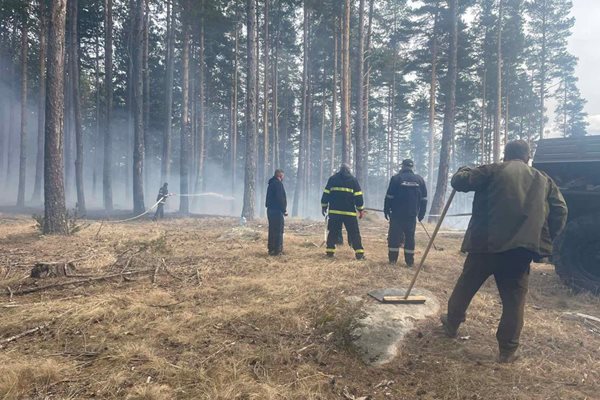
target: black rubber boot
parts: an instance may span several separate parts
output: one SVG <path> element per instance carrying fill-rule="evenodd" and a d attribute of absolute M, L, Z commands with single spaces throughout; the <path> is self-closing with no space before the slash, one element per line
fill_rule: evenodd
<path fill-rule="evenodd" d="M 355 254 L 356 260 L 365 260 L 366 258 L 364 254 L 365 253 L 357 253 Z"/>
<path fill-rule="evenodd" d="M 499 353 L 498 359 L 498 363 L 504 363 L 502 364 L 512 363 L 518 360 L 520 357 L 517 353 L 517 349 L 511 350 L 505 350 L 501 349 Z"/>
<path fill-rule="evenodd" d="M 388 252 L 388 260 L 390 265 L 396 265 L 398 260 L 399 253 L 397 252 L 390 252 L 392 251 Z"/>
<path fill-rule="evenodd" d="M 458 327 L 452 326 L 452 324 L 448 321 L 448 317 L 447 314 L 444 314 L 440 316 L 440 320 L 442 324 L 445 334 L 450 338 L 456 338 L 458 335 Z"/>
<path fill-rule="evenodd" d="M 405 254 L 405 260 L 407 267 L 412 268 L 414 265 L 414 255 L 412 254 Z"/>

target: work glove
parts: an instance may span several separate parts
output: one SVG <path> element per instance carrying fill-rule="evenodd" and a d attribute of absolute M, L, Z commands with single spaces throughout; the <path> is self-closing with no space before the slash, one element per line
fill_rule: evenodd
<path fill-rule="evenodd" d="M 418 221 L 421 222 L 422 222 L 425 216 L 424 213 L 423 215 L 419 215 L 418 217 Z"/>
<path fill-rule="evenodd" d="M 327 216 L 327 207 L 323 207 L 322 210 L 322 214 L 324 217 Z"/>
<path fill-rule="evenodd" d="M 358 215 L 359 219 L 362 219 L 364 217 L 365 213 L 365 211 L 364 210 L 360 210 Z"/>
<path fill-rule="evenodd" d="M 384 217 L 386 221 L 389 221 L 390 215 L 390 214 L 389 210 L 384 210 Z"/>

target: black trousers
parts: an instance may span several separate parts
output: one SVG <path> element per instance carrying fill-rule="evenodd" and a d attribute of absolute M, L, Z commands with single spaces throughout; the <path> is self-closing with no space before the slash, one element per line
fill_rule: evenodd
<path fill-rule="evenodd" d="M 159 218 L 161 219 L 164 218 L 164 205 L 163 203 L 159 203 L 156 210 L 154 217 L 155 220 Z"/>
<path fill-rule="evenodd" d="M 267 216 L 269 225 L 268 234 L 268 251 L 270 255 L 276 255 L 280 254 L 283 250 L 284 219 L 284 215 L 282 211 L 274 209 L 267 209 Z"/>
<path fill-rule="evenodd" d="M 405 217 L 406 216 L 398 217 L 391 216 L 390 221 L 388 235 L 388 240 L 389 262 L 397 262 L 401 246 L 404 244 L 404 253 L 405 261 L 409 264 L 414 264 L 415 243 L 416 217 L 413 216 Z"/>
<path fill-rule="evenodd" d="M 328 224 L 327 253 L 331 254 L 335 253 L 336 248 L 336 244 L 338 244 L 341 236 L 342 227 L 345 226 L 348 233 L 348 238 L 351 245 L 355 251 L 357 258 L 362 258 L 364 251 L 362 244 L 362 241 L 359 228 L 358 220 L 356 216 L 350 216 L 330 214 Z"/>
<path fill-rule="evenodd" d="M 501 352 L 513 352 L 519 347 L 519 339 L 524 321 L 524 312 L 526 296 L 528 289 L 529 276 L 533 253 L 521 248 L 501 253 L 487 254 L 469 254 L 465 262 L 464 267 L 448 303 L 448 321 L 452 326 L 457 327 L 466 320 L 466 312 L 471 300 L 489 276 L 493 275 L 502 301 L 502 314 L 496 335 Z"/>

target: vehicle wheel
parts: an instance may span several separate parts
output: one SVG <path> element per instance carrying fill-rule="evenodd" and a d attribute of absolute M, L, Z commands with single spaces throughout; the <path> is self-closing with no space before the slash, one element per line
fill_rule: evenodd
<path fill-rule="evenodd" d="M 565 229 L 556 240 L 554 244 L 553 263 L 554 261 L 556 271 L 563 282 L 572 287 L 579 290 L 588 290 L 595 294 L 600 294 L 600 214 L 578 218 L 568 223 Z"/>

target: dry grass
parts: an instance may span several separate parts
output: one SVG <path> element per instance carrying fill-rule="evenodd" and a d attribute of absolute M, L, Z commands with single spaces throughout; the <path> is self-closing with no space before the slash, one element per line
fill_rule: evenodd
<path fill-rule="evenodd" d="M 150 275 L 44 291 L 0 300 L 0 340 L 56 318 L 48 328 L 0 348 L 0 399 L 82 398 L 125 399 L 333 399 L 369 396 L 373 399 L 597 399 L 600 388 L 600 335 L 589 330 L 584 323 L 564 318 L 563 313 L 570 310 L 598 316 L 600 299 L 584 294 L 574 294 L 561 285 L 550 266 L 536 266 L 532 274 L 525 330 L 522 337 L 523 360 L 510 367 L 494 363 L 496 344 L 494 334 L 501 306 L 492 281 L 475 299 L 461 334 L 471 338 L 462 342 L 446 339 L 440 333 L 437 321 L 428 321 L 406 339 L 403 354 L 385 367 L 374 368 L 363 365 L 353 352 L 349 336 L 361 312 L 360 305 L 345 300 L 349 296 L 364 296 L 372 288 L 407 285 L 411 273 L 386 266 L 385 226 L 374 218 L 362 224 L 369 261 L 353 262 L 351 249 L 343 248 L 334 262 L 323 257 L 321 224 L 293 221 L 288 226 L 285 257 L 266 257 L 266 226 L 252 225 L 258 236 L 234 229 L 234 219 L 188 219 L 106 226 L 97 235 L 97 223 L 69 238 L 43 237 L 36 233 L 33 219 L 12 217 L 0 220 L 0 287 L 23 288 L 37 284 L 26 275 L 36 261 L 65 261 L 90 256 L 77 262 L 77 274 L 101 274 L 161 266 L 154 285 Z M 418 285 L 437 294 L 444 304 L 458 274 L 464 257 L 458 252 L 459 235 L 444 235 L 439 243 L 447 250 L 433 253 Z M 419 233 L 418 242 L 422 247 L 426 235 Z M 57 281 L 49 277 L 38 285 Z"/>

